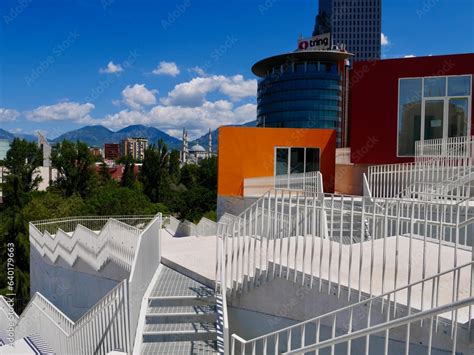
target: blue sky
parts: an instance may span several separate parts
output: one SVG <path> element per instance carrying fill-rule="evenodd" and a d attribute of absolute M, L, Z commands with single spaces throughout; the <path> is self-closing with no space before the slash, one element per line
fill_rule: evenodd
<path fill-rule="evenodd" d="M 0 6 L 0 128 L 29 134 L 39 129 L 52 138 L 66 131 L 90 124 L 103 124 L 115 130 L 134 123 L 149 124 L 176 136 L 185 126 L 194 137 L 222 124 L 245 122 L 255 119 L 256 79 L 250 71 L 252 64 L 264 57 L 294 50 L 298 35 L 310 36 L 317 8 L 317 0 L 153 0 L 2 0 Z M 382 31 L 389 41 L 383 48 L 384 58 L 474 52 L 474 0 L 383 0 Z"/>

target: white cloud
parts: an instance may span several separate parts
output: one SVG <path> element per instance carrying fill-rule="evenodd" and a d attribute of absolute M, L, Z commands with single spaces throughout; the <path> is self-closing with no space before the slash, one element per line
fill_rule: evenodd
<path fill-rule="evenodd" d="M 415 55 L 411 54 L 407 55 L 405 55 L 404 58 L 412 58 L 417 57 Z"/>
<path fill-rule="evenodd" d="M 57 104 L 46 106 L 41 106 L 33 110 L 26 113 L 27 120 L 38 122 L 69 120 L 77 122 L 87 122 L 90 118 L 89 113 L 96 107 L 91 103 L 86 103 L 82 104 L 75 102 L 63 102 Z"/>
<path fill-rule="evenodd" d="M 147 106 L 151 105 L 156 104 L 156 99 L 155 94 L 158 92 L 155 90 L 148 90 L 145 86 L 145 84 L 136 84 L 132 86 L 128 85 L 122 92 L 123 101 L 131 108 L 137 110 L 141 109 L 143 106 Z"/>
<path fill-rule="evenodd" d="M 152 71 L 153 74 L 158 75 L 168 75 L 174 77 L 175 77 L 180 74 L 180 71 L 176 63 L 172 62 L 161 61 L 159 65 Z"/>
<path fill-rule="evenodd" d="M 218 100 L 214 102 L 206 101 L 198 107 L 167 106 L 159 105 L 146 112 L 130 110 L 123 110 L 116 114 L 108 116 L 99 123 L 111 128 L 121 128 L 133 124 L 141 124 L 154 126 L 172 135 L 179 137 L 183 127 L 187 128 L 191 137 L 198 137 L 207 132 L 209 128 L 214 129 L 222 125 L 239 124 L 254 120 L 256 116 L 256 104 L 245 104 L 235 107 L 232 102 L 225 100 Z"/>
<path fill-rule="evenodd" d="M 13 109 L 0 108 L 0 122 L 8 122 L 15 121 L 16 119 L 20 114 L 19 112 Z"/>
<path fill-rule="evenodd" d="M 381 45 L 384 46 L 388 45 L 390 43 L 389 40 L 388 36 L 387 36 L 383 33 L 381 33 Z"/>
<path fill-rule="evenodd" d="M 245 80 L 242 75 L 236 75 L 231 77 L 227 77 L 222 75 L 214 75 L 207 77 L 200 77 L 194 78 L 190 81 L 176 85 L 174 89 L 168 93 L 167 97 L 161 99 L 162 104 L 169 106 L 176 106 L 197 107 L 202 105 L 206 100 L 206 94 L 216 91 L 228 96 L 233 101 L 237 101 L 244 98 L 255 96 L 257 89 L 257 81 L 253 79 Z"/>
<path fill-rule="evenodd" d="M 110 74 L 122 72 L 123 70 L 122 66 L 119 64 L 114 64 L 113 61 L 110 61 L 107 65 L 107 66 L 108 67 L 99 69 L 100 74 L 101 73 L 105 73 Z"/>
<path fill-rule="evenodd" d="M 198 66 L 196 66 L 187 70 L 190 71 L 188 72 L 194 73 L 201 77 L 206 76 L 206 73 L 204 69 Z"/>

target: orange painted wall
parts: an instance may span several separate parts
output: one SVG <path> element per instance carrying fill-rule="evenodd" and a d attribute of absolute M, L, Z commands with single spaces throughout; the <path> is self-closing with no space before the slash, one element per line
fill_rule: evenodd
<path fill-rule="evenodd" d="M 243 196 L 243 178 L 274 176 L 274 161 L 275 147 L 320 147 L 320 167 L 323 178 L 324 192 L 334 192 L 336 133 L 333 129 L 309 129 L 275 128 L 233 127 L 220 127 L 218 135 L 218 196 Z"/>

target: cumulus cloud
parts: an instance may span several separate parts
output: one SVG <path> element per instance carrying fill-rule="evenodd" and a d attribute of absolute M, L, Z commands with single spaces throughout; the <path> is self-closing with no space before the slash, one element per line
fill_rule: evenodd
<path fill-rule="evenodd" d="M 381 45 L 384 46 L 388 45 L 389 44 L 389 40 L 388 36 L 387 36 L 383 33 L 381 33 Z"/>
<path fill-rule="evenodd" d="M 114 64 L 113 61 L 110 61 L 107 65 L 107 67 L 105 68 L 100 68 L 99 71 L 100 73 L 104 73 L 111 74 L 123 72 L 123 69 L 121 65 L 119 64 Z"/>
<path fill-rule="evenodd" d="M 244 104 L 236 107 L 233 102 L 225 100 L 218 100 L 214 102 L 204 101 L 202 105 L 195 107 L 171 106 L 158 105 L 152 108 L 148 112 L 129 110 L 123 110 L 116 114 L 105 117 L 100 123 L 110 128 L 118 129 L 133 124 L 141 124 L 154 126 L 166 132 L 171 135 L 178 136 L 184 126 L 187 128 L 191 137 L 197 137 L 207 132 L 209 128 L 214 129 L 222 125 L 241 124 L 255 119 L 256 115 L 256 104 Z"/>
<path fill-rule="evenodd" d="M 174 106 L 197 107 L 201 106 L 206 100 L 206 94 L 216 91 L 228 96 L 233 101 L 237 101 L 244 98 L 256 95 L 257 87 L 257 83 L 255 79 L 245 80 L 242 75 L 237 75 L 229 77 L 221 75 L 213 75 L 206 77 L 197 77 L 187 82 L 176 85 L 174 89 L 168 93 L 167 97 L 161 99 L 161 103 L 166 106 Z"/>
<path fill-rule="evenodd" d="M 147 106 L 156 104 L 156 99 L 155 94 L 158 92 L 155 90 L 150 90 L 145 87 L 145 84 L 136 84 L 132 86 L 128 85 L 122 92 L 123 102 L 133 109 L 138 110 L 142 108 L 143 106 Z"/>
<path fill-rule="evenodd" d="M 27 120 L 38 122 L 68 120 L 78 122 L 87 122 L 90 118 L 90 112 L 96 107 L 91 103 L 85 103 L 83 104 L 75 102 L 62 102 L 57 104 L 46 106 L 41 106 L 33 110 L 26 113 Z"/>
<path fill-rule="evenodd" d="M 187 70 L 190 72 L 196 74 L 199 76 L 206 76 L 206 73 L 204 69 L 198 66 L 196 66 Z"/>
<path fill-rule="evenodd" d="M 161 61 L 159 65 L 152 71 L 153 74 L 158 75 L 166 75 L 170 76 L 175 77 L 180 74 L 180 71 L 176 63 L 172 62 Z"/>
<path fill-rule="evenodd" d="M 8 122 L 15 121 L 16 119 L 20 114 L 19 112 L 13 109 L 0 108 L 0 122 Z"/>

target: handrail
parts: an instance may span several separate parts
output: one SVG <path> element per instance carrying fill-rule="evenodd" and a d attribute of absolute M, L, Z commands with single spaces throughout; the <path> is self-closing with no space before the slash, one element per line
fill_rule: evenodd
<path fill-rule="evenodd" d="M 474 297 L 470 297 L 453 303 L 444 305 L 418 313 L 413 314 L 372 326 L 347 334 L 323 341 L 322 342 L 306 346 L 283 353 L 284 354 L 299 354 L 324 348 L 346 342 L 356 339 L 385 331 L 402 326 L 411 324 L 428 318 L 432 318 L 439 315 L 450 311 L 454 311 L 474 304 Z M 433 333 L 433 328 L 431 328 L 429 332 Z"/>
<path fill-rule="evenodd" d="M 412 283 L 384 293 L 380 295 L 371 297 L 353 304 L 329 312 L 297 323 L 266 334 L 261 336 L 246 340 L 239 336 L 232 334 L 232 337 L 240 339 L 239 342 L 246 344 L 252 343 L 272 337 L 282 333 L 288 332 L 294 329 L 297 329 L 307 324 L 313 323 L 324 318 L 356 308 L 356 307 L 381 300 L 383 302 L 389 296 L 414 287 L 421 284 L 440 278 L 445 275 L 458 271 L 469 266 L 474 266 L 474 261 L 455 267 L 437 274 Z"/>
<path fill-rule="evenodd" d="M 114 259 L 128 271 L 131 269 L 132 256 L 137 242 L 137 238 L 131 238 L 128 234 L 138 236 L 142 230 L 126 224 L 111 217 L 100 231 L 99 234 L 80 224 L 76 224 L 75 229 L 71 236 L 64 232 L 59 228 L 54 237 L 46 230 L 42 233 L 34 224 L 30 222 L 30 240 L 34 246 L 42 256 L 46 255 L 54 262 L 60 255 L 72 265 L 79 256 L 83 257 L 87 261 L 99 271 L 109 259 Z M 121 233 L 116 233 L 117 228 L 121 229 Z M 112 227 L 113 233 L 109 232 Z"/>
<path fill-rule="evenodd" d="M 88 353 L 105 354 L 112 350 L 120 349 L 126 352 L 133 348 L 139 311 L 144 292 L 161 260 L 160 243 L 162 223 L 162 217 L 159 212 L 142 230 L 126 224 L 113 218 L 109 219 L 98 234 L 85 227 L 78 225 L 72 236 L 60 231 L 53 238 L 47 230 L 42 233 L 30 222 L 30 234 L 34 245 L 38 234 L 55 244 L 67 235 L 73 250 L 80 241 L 74 240 L 77 231 L 88 233 L 96 240 L 105 234 L 111 236 L 106 238 L 101 247 L 93 246 L 91 250 L 98 253 L 105 252 L 106 248 L 118 249 L 113 245 L 123 237 L 124 231 L 138 233 L 138 238 L 124 238 L 132 241 L 137 246 L 132 248 L 120 246 L 124 250 L 130 250 L 133 255 L 131 261 L 122 260 L 130 265 L 130 274 L 103 297 L 88 311 L 75 322 L 71 321 L 66 315 L 47 299 L 39 293 L 35 294 L 18 320 L 16 336 L 26 336 L 32 333 L 39 333 L 47 343 L 51 345 L 56 352 L 65 354 L 82 353 Z M 57 332 L 53 329 L 60 330 L 63 336 L 57 337 Z M 138 220 L 132 216 L 130 220 Z M 33 312 L 32 307 L 38 308 Z"/>
<path fill-rule="evenodd" d="M 126 302 L 127 280 L 123 280 L 104 296 L 86 313 L 78 320 L 74 322 L 39 292 L 35 294 L 21 315 L 18 321 L 15 334 L 17 339 L 31 334 L 31 332 L 40 333 L 43 339 L 57 352 L 63 354 L 69 353 L 88 352 L 94 349 L 94 353 L 105 354 L 112 349 L 104 345 L 101 341 L 105 336 L 110 344 L 112 339 L 116 348 L 122 347 L 126 352 L 129 347 L 128 333 L 124 332 L 127 320 L 125 316 L 128 312 L 128 306 Z M 43 314 L 47 323 L 40 321 L 38 311 Z M 62 335 L 58 337 L 58 333 L 53 331 L 53 329 L 59 330 Z M 114 316 L 118 312 L 123 316 Z M 32 311 L 32 307 L 37 308 Z"/>

